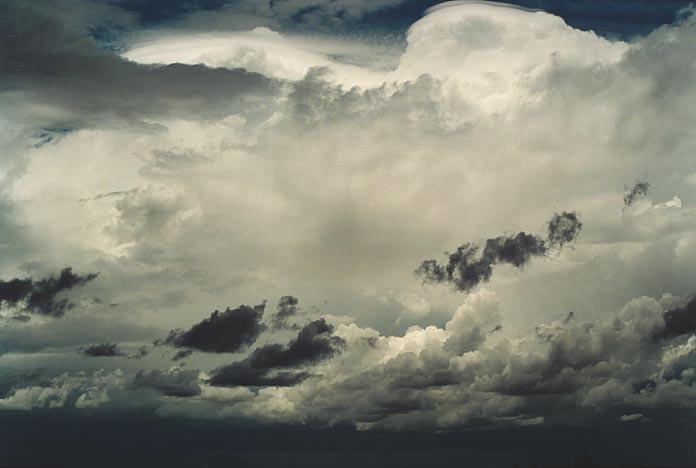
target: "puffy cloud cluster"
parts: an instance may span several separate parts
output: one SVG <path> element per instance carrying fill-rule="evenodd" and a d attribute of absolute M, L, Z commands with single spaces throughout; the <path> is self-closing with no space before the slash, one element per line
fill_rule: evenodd
<path fill-rule="evenodd" d="M 504 336 L 499 329 L 504 319 L 495 293 L 483 289 L 468 296 L 444 327 L 412 327 L 402 336 L 390 336 L 350 323 L 332 326 L 322 318 L 306 324 L 288 344 L 267 344 L 256 347 L 245 359 L 204 372 L 185 368 L 119 370 L 106 379 L 103 373 L 54 377 L 16 375 L 4 378 L 7 388 L 1 404 L 7 408 L 76 407 L 120 408 L 129 392 L 136 392 L 138 404 L 177 414 L 194 414 L 198 417 L 251 417 L 275 422 L 323 424 L 351 423 L 360 429 L 410 430 L 415 429 L 450 429 L 468 426 L 562 424 L 588 417 L 635 421 L 637 417 L 623 418 L 619 416 L 641 414 L 641 420 L 648 421 L 664 407 L 691 409 L 695 400 L 696 337 L 690 331 L 670 329 L 670 316 L 689 310 L 687 305 L 672 307 L 684 301 L 666 295 L 658 301 L 645 296 L 628 302 L 620 311 L 601 321 L 582 321 L 572 312 L 559 319 L 539 324 L 528 335 Z M 157 400 L 156 394 L 180 399 L 173 408 L 170 400 Z M 253 390 L 242 397 L 243 386 Z"/>

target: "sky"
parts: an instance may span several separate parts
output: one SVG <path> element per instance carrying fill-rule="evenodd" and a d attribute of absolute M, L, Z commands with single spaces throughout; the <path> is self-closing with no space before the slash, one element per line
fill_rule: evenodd
<path fill-rule="evenodd" d="M 696 16 L 688 1 L 520 0 L 516 2 L 380 0 L 0 0 L 0 466 L 389 466 L 576 466 L 583 463 L 696 466 L 696 181 L 694 113 L 696 106 Z"/>

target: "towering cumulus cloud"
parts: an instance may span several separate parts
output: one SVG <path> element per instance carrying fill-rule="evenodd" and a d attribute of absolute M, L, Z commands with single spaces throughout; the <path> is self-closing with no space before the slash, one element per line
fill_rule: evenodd
<path fill-rule="evenodd" d="M 435 283 L 450 283 L 457 291 L 468 292 L 482 282 L 487 282 L 491 278 L 493 271 L 493 265 L 500 263 L 509 264 L 517 268 L 521 268 L 535 256 L 542 256 L 552 247 L 561 247 L 566 243 L 574 241 L 580 233 L 582 224 L 575 212 L 563 212 L 554 214 L 548 224 L 548 234 L 546 239 L 533 235 L 521 232 L 514 236 L 503 236 L 487 239 L 484 244 L 481 255 L 477 257 L 480 247 L 469 243 L 462 245 L 453 253 L 449 254 L 447 264 L 441 264 L 432 259 L 425 260 L 416 271 L 426 282 Z"/>

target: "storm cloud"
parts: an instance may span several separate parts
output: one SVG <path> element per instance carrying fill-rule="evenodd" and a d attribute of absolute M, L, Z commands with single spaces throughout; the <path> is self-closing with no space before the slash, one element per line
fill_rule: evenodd
<path fill-rule="evenodd" d="M 664 314 L 664 320 L 665 324 L 664 329 L 659 336 L 670 338 L 696 332 L 696 298 L 692 298 L 683 306 L 667 310 Z"/>
<path fill-rule="evenodd" d="M 58 297 L 62 293 L 75 287 L 84 285 L 97 277 L 99 273 L 91 273 L 84 276 L 73 273 L 72 268 L 66 266 L 60 273 L 58 277 L 50 277 L 35 281 L 30 278 L 20 279 L 15 279 L 8 281 L 0 281 L 0 302 L 13 307 L 19 305 L 28 312 L 51 317 L 62 317 L 66 311 L 74 307 L 74 303 L 64 297 Z"/>
<path fill-rule="evenodd" d="M 263 330 L 264 326 L 261 321 L 266 304 L 262 304 L 252 307 L 243 305 L 235 309 L 227 308 L 224 312 L 214 311 L 210 317 L 193 326 L 188 330 L 172 330 L 162 344 L 182 348 L 182 347 L 210 353 L 233 353 L 241 350 L 255 341 L 257 337 Z"/>
<path fill-rule="evenodd" d="M 550 247 L 561 247 L 566 243 L 574 241 L 582 230 L 582 224 L 575 212 L 563 212 L 554 214 L 548 224 L 548 234 L 546 239 L 536 235 L 520 232 L 514 236 L 501 236 L 487 239 L 483 245 L 483 249 L 478 245 L 467 243 L 457 248 L 455 252 L 448 255 L 448 260 L 446 264 L 441 264 L 433 259 L 424 260 L 415 273 L 428 283 L 449 283 L 456 291 L 468 292 L 474 288 L 480 283 L 489 281 L 493 272 L 493 266 L 497 264 L 509 264 L 519 269 L 529 262 L 532 257 L 545 255 Z"/>
<path fill-rule="evenodd" d="M 118 348 L 118 345 L 114 343 L 103 343 L 101 344 L 94 344 L 87 347 L 82 350 L 85 355 L 91 357 L 112 357 L 124 355 Z"/>
<path fill-rule="evenodd" d="M 307 365 L 329 358 L 338 352 L 346 344 L 342 338 L 332 335 L 334 328 L 322 318 L 307 324 L 298 332 L 297 336 L 286 345 L 278 344 L 265 345 L 254 350 L 250 356 L 242 361 L 218 368 L 212 375 L 210 381 L 211 385 L 226 386 L 251 385 L 256 386 L 288 386 L 295 385 L 310 375 L 304 372 L 297 373 L 281 372 L 272 376 L 268 375 L 269 371 L 280 368 L 284 369 Z"/>

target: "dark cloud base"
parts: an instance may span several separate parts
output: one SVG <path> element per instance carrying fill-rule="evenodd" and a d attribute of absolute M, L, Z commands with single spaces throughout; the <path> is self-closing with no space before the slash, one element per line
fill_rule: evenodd
<path fill-rule="evenodd" d="M 108 466 L 151 467 L 294 467 L 325 466 L 353 468 L 357 466 L 399 468 L 425 466 L 450 467 L 488 467 L 537 466 L 580 467 L 576 463 L 578 457 L 593 458 L 599 467 L 658 467 L 696 466 L 696 454 L 684 415 L 666 414 L 652 425 L 612 423 L 589 430 L 570 427 L 556 428 L 512 428 L 495 431 L 480 430 L 438 433 L 365 433 L 346 428 L 314 429 L 278 427 L 232 426 L 224 423 L 187 421 L 155 418 L 149 413 L 108 418 L 13 412 L 4 414 L 0 427 L 0 466 L 27 466 L 53 468 Z M 27 440 L 42 450 L 27 450 Z M 627 436 L 619 439 L 613 436 L 619 429 Z"/>

